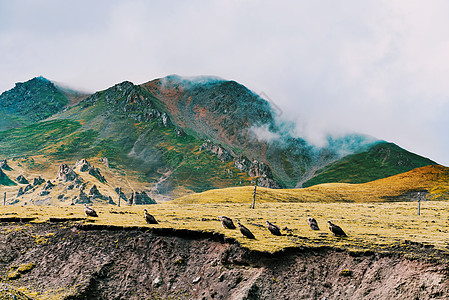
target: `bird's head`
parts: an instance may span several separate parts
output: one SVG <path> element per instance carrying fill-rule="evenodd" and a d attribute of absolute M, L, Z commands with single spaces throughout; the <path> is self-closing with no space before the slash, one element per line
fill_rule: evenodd
<path fill-rule="evenodd" d="M 147 209 L 145 207 L 144 212 L 147 212 Z"/>
<path fill-rule="evenodd" d="M 332 225 L 332 222 L 329 220 L 327 221 L 329 225 Z"/>

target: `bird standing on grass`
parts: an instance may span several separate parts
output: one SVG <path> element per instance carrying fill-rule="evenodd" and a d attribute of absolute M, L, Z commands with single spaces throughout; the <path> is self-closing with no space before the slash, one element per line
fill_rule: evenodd
<path fill-rule="evenodd" d="M 239 222 L 238 223 L 238 224 L 240 231 L 242 234 L 244 236 L 250 239 L 255 239 L 255 237 L 251 232 L 249 229 L 244 226 Z"/>
<path fill-rule="evenodd" d="M 320 230 L 316 220 L 312 217 L 309 217 L 307 220 L 308 225 L 309 225 L 312 230 Z"/>
<path fill-rule="evenodd" d="M 84 204 L 84 211 L 87 216 L 94 217 L 98 217 L 98 214 L 96 212 L 93 208 L 87 206 L 87 204 Z"/>
<path fill-rule="evenodd" d="M 236 229 L 236 227 L 233 222 L 232 219 L 226 216 L 219 216 L 219 218 L 223 227 L 226 229 Z"/>
<path fill-rule="evenodd" d="M 345 237 L 347 236 L 343 230 L 339 226 L 334 224 L 330 221 L 328 221 L 330 231 L 332 232 L 334 236 Z"/>
<path fill-rule="evenodd" d="M 144 208 L 144 219 L 146 220 L 147 224 L 158 224 L 158 222 L 155 218 L 155 217 L 148 213 L 146 208 L 145 210 Z"/>
<path fill-rule="evenodd" d="M 283 235 L 282 234 L 279 227 L 276 225 L 272 223 L 267 220 L 266 222 L 268 230 L 274 235 L 279 236 Z"/>

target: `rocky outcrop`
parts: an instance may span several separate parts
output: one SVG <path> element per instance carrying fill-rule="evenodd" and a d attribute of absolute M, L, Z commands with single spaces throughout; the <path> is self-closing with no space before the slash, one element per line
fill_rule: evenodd
<path fill-rule="evenodd" d="M 143 192 L 135 192 L 134 195 L 134 204 L 139 205 L 145 205 L 152 204 L 156 204 L 156 201 L 148 196 L 145 191 L 141 191 Z"/>
<path fill-rule="evenodd" d="M 270 188 L 279 188 L 280 186 L 274 179 L 270 168 L 265 164 L 256 160 L 251 161 L 247 158 L 243 156 L 238 156 L 232 152 L 228 151 L 221 146 L 213 143 L 209 140 L 207 140 L 199 148 L 200 151 L 208 151 L 212 153 L 218 157 L 222 162 L 230 161 L 234 160 L 234 166 L 241 171 L 247 172 L 249 176 L 254 177 L 258 177 L 257 182 L 259 186 Z M 226 170 L 226 172 L 231 173 L 231 170 Z"/>
<path fill-rule="evenodd" d="M 85 159 L 81 159 L 75 163 L 74 169 L 78 168 L 79 166 L 79 170 L 82 172 L 88 172 L 91 167 L 90 163 Z"/>
<path fill-rule="evenodd" d="M 40 175 L 38 178 L 34 178 L 33 180 L 33 184 L 31 185 L 36 186 L 37 186 L 45 182 L 45 178 L 44 180 Z"/>
<path fill-rule="evenodd" d="M 17 197 L 19 197 L 24 194 L 24 192 L 23 187 L 20 187 L 17 194 Z"/>
<path fill-rule="evenodd" d="M 125 194 L 125 192 L 124 194 L 122 190 L 121 192 L 121 188 L 117 187 L 114 189 L 117 194 L 122 199 L 126 202 L 128 202 L 128 200 Z"/>
<path fill-rule="evenodd" d="M 46 190 L 44 191 L 52 189 L 54 186 L 54 184 L 49 180 L 48 180 L 43 187 L 42 190 Z"/>
<path fill-rule="evenodd" d="M 8 164 L 6 159 L 1 161 L 0 162 L 0 169 L 6 170 L 7 171 L 11 171 L 12 169 Z"/>
<path fill-rule="evenodd" d="M 209 140 L 208 140 L 202 144 L 199 149 L 200 151 L 204 151 L 205 150 L 210 152 L 216 155 L 222 162 L 231 161 L 233 158 L 233 154 L 230 152 L 226 150 L 221 146 L 213 143 Z"/>
<path fill-rule="evenodd" d="M 101 183 L 105 183 L 106 181 L 105 177 L 102 175 L 101 174 L 99 169 L 94 167 L 91 167 L 88 172 L 89 174 L 98 179 Z"/>
<path fill-rule="evenodd" d="M 59 166 L 59 169 L 57 173 L 57 179 L 63 181 L 63 182 L 67 182 L 75 180 L 77 177 L 78 179 L 78 174 L 74 172 L 74 170 L 64 163 Z"/>
<path fill-rule="evenodd" d="M 28 180 L 22 175 L 19 175 L 16 179 L 17 182 L 21 184 L 29 184 Z"/>
<path fill-rule="evenodd" d="M 24 188 L 23 192 L 24 190 L 24 194 L 25 193 L 33 189 L 33 186 L 30 184 L 29 184 Z"/>

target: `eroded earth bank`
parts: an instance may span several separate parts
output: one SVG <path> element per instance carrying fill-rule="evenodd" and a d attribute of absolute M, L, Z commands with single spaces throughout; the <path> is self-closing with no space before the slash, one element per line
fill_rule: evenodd
<path fill-rule="evenodd" d="M 152 230 L 139 228 L 95 227 L 66 222 L 28 223 L 2 222 L 0 238 L 1 256 L 0 261 L 2 280 L 0 291 L 1 299 L 447 299 L 449 295 L 448 264 L 437 260 L 407 259 L 401 254 L 380 254 L 369 252 L 358 255 L 343 250 L 329 249 L 292 249 L 272 255 L 250 251 L 239 246 L 235 241 L 226 239 L 222 236 L 188 231 Z M 421 251 L 418 244 L 415 250 Z"/>

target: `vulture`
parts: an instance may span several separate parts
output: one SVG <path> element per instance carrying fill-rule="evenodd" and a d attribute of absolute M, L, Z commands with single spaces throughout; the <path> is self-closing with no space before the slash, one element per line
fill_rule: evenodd
<path fill-rule="evenodd" d="M 279 227 L 276 225 L 272 223 L 267 220 L 266 222 L 268 230 L 274 235 L 281 236 L 282 234 Z"/>
<path fill-rule="evenodd" d="M 84 212 L 85 212 L 87 216 L 94 217 L 98 217 L 98 215 L 94 209 L 90 207 L 87 206 L 87 204 L 84 204 Z"/>
<path fill-rule="evenodd" d="M 308 225 L 309 225 L 312 230 L 320 230 L 316 220 L 312 217 L 309 217 L 307 220 Z"/>
<path fill-rule="evenodd" d="M 232 219 L 226 216 L 219 216 L 219 218 L 223 227 L 226 229 L 236 229 L 236 227 L 233 222 Z"/>
<path fill-rule="evenodd" d="M 250 239 L 255 239 L 255 237 L 251 232 L 249 229 L 244 226 L 239 222 L 238 223 L 238 224 L 240 231 L 243 235 L 244 236 Z"/>
<path fill-rule="evenodd" d="M 144 217 L 148 225 L 149 224 L 158 224 L 158 221 L 153 217 L 155 216 L 153 216 L 147 212 L 147 209 L 144 209 Z"/>
<path fill-rule="evenodd" d="M 337 225 L 334 224 L 330 221 L 328 221 L 329 225 L 329 228 L 331 232 L 332 232 L 334 236 L 345 237 L 347 236 L 343 230 Z"/>

